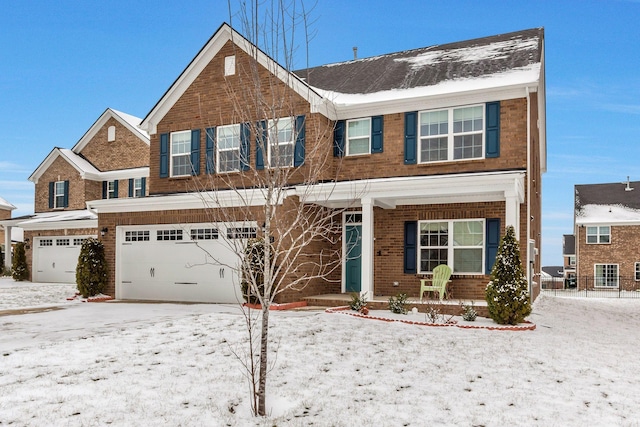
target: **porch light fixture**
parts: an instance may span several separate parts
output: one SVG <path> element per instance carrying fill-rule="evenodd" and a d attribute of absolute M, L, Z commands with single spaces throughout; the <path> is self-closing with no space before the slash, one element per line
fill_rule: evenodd
<path fill-rule="evenodd" d="M 101 236 L 104 237 L 107 232 L 108 232 L 108 228 L 107 227 L 103 227 L 100 231 Z"/>

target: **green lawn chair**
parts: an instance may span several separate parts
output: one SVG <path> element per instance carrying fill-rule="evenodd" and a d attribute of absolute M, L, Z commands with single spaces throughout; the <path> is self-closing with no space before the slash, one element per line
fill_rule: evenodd
<path fill-rule="evenodd" d="M 433 270 L 433 275 L 431 279 L 421 279 L 420 294 L 420 302 L 422 302 L 423 294 L 426 291 L 435 291 L 439 293 L 439 300 L 442 301 L 446 291 L 447 283 L 451 281 L 450 279 L 452 272 L 449 266 L 445 264 L 437 265 Z"/>

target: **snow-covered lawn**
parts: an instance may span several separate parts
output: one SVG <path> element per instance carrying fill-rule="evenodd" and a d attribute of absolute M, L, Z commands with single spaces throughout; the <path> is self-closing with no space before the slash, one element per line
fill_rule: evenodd
<path fill-rule="evenodd" d="M 274 412 L 266 419 L 255 419 L 249 414 L 248 390 L 240 364 L 234 354 L 245 350 L 244 321 L 237 306 L 196 304 L 70 303 L 63 296 L 72 285 L 15 284 L 0 280 L 3 310 L 14 300 L 12 308 L 48 305 L 38 287 L 49 292 L 52 304 L 60 304 L 60 310 L 0 317 L 0 425 L 65 426 L 115 425 L 122 426 L 275 426 L 483 426 L 640 426 L 640 389 L 638 347 L 640 340 L 640 300 L 570 299 L 540 296 L 529 319 L 537 324 L 537 330 L 520 332 L 416 326 L 313 311 L 302 312 L 282 311 L 271 312 L 272 363 L 268 386 L 268 405 Z"/>

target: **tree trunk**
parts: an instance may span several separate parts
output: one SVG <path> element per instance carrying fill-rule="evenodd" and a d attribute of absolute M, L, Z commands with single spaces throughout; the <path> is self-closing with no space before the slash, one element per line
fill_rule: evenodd
<path fill-rule="evenodd" d="M 266 389 L 267 369 L 268 365 L 267 361 L 268 351 L 268 341 L 269 319 L 269 304 L 264 304 L 262 308 L 261 348 L 260 351 L 259 377 L 258 400 L 258 415 L 262 416 L 266 416 Z"/>

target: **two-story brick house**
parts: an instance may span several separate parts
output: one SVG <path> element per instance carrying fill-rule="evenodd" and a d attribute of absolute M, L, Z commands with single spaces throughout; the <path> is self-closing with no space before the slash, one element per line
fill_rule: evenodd
<path fill-rule="evenodd" d="M 640 181 L 631 182 L 579 185 L 575 185 L 575 205 L 574 220 L 575 242 L 575 268 L 577 279 L 577 285 L 580 289 L 617 290 L 637 290 L 640 286 L 640 253 L 637 248 L 640 241 Z"/>
<path fill-rule="evenodd" d="M 541 227 L 541 175 L 546 169 L 544 54 L 543 29 L 535 29 L 289 72 L 226 24 L 222 25 L 140 124 L 150 133 L 149 197 L 132 200 L 95 200 L 88 206 L 98 214 L 99 228 L 109 230 L 103 239 L 111 266 L 108 292 L 118 298 L 229 302 L 238 301 L 237 278 L 223 267 L 234 262 L 228 239 L 257 236 L 263 223 L 260 208 L 265 198 L 250 177 L 277 164 L 295 169 L 281 202 L 347 210 L 342 217 L 342 251 L 360 255 L 344 258 L 334 277 L 316 280 L 300 291 L 281 293 L 279 303 L 317 294 L 359 292 L 368 295 L 418 294 L 418 276 L 428 275 L 437 264 L 445 263 L 453 268 L 452 297 L 482 299 L 504 226 L 515 226 L 533 295 L 539 292 L 534 279 L 539 273 L 539 247 Z M 205 205 L 209 196 L 223 201 L 227 209 L 237 208 L 237 216 L 212 224 L 217 208 Z M 325 160 L 311 192 L 302 177 L 309 176 L 319 157 Z M 216 266 L 207 265 L 204 250 L 225 259 Z M 253 105 L 258 89 L 262 98 L 275 100 L 267 107 Z M 259 142 L 272 139 L 272 132 L 281 137 L 276 148 Z M 248 91 L 243 77 L 260 83 Z M 239 112 L 239 106 L 257 107 Z"/>
<path fill-rule="evenodd" d="M 97 215 L 86 208 L 87 201 L 95 199 L 144 197 L 147 192 L 147 185 L 149 153 L 149 136 L 139 126 L 141 119 L 112 109 L 107 109 L 71 149 L 55 147 L 28 178 L 35 184 L 34 214 L 12 220 L 12 225 L 23 229 L 32 281 L 71 283 L 75 282 L 75 270 L 83 238 L 99 236 Z"/>

